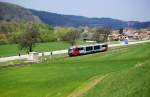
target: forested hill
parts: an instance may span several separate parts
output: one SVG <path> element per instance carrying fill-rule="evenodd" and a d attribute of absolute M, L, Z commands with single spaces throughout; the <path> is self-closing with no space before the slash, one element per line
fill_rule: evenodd
<path fill-rule="evenodd" d="M 34 10 L 30 10 L 34 15 L 39 16 L 40 19 L 44 22 L 50 25 L 57 26 L 72 26 L 77 27 L 82 26 L 99 27 L 108 26 L 113 28 L 114 29 L 118 29 L 127 27 L 138 28 L 136 29 L 142 28 L 146 28 L 150 27 L 150 22 L 146 22 L 130 21 L 125 21 L 116 19 L 108 18 L 90 18 L 82 16 L 68 15 L 58 14 L 49 12 L 41 11 Z"/>
<path fill-rule="evenodd" d="M 38 16 L 33 15 L 31 11 L 27 9 L 17 5 L 8 3 L 0 2 L 0 21 L 3 21 L 12 22 L 12 21 L 20 23 L 21 22 L 40 22 L 40 20 Z"/>
<path fill-rule="evenodd" d="M 90 18 L 82 16 L 68 15 L 58 14 L 49 12 L 33 10 L 31 9 L 24 8 L 20 6 L 13 4 L 0 2 L 0 21 L 13 21 L 20 22 L 24 21 L 27 22 L 32 21 L 41 23 L 39 22 L 43 21 L 41 22 L 54 26 L 72 26 L 77 27 L 82 26 L 99 27 L 108 26 L 113 28 L 114 29 L 118 29 L 127 27 L 140 28 L 145 28 L 150 27 L 150 22 L 146 22 L 130 21 L 125 21 L 116 19 L 108 18 Z"/>
<path fill-rule="evenodd" d="M 93 27 L 98 26 L 98 27 L 105 26 L 110 26 L 115 29 L 118 28 L 127 27 L 127 22 L 115 19 L 107 18 L 90 18 L 81 16 L 69 15 L 65 15 L 59 14 L 48 12 L 41 11 L 31 10 L 34 15 L 39 16 L 41 20 L 50 25 L 57 26 L 76 26 L 74 27 L 83 26 L 89 26 Z"/>

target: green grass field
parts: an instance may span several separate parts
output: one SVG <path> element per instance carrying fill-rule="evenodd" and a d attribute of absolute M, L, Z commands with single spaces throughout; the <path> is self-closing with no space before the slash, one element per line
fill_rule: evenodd
<path fill-rule="evenodd" d="M 65 49 L 69 47 L 70 45 L 66 43 L 62 42 L 52 42 L 50 43 L 39 43 L 34 46 L 33 50 L 39 52 L 51 51 Z M 5 45 L 0 45 L 0 57 L 4 56 L 8 56 L 17 55 L 20 53 L 23 54 L 27 53 L 25 51 L 21 50 L 19 50 L 17 45 L 15 44 L 9 44 Z"/>
<path fill-rule="evenodd" d="M 33 47 L 33 51 L 42 52 L 50 51 L 59 50 L 66 49 L 71 46 L 69 45 L 71 44 L 69 44 L 65 42 L 51 42 L 47 43 L 38 43 L 34 46 Z M 12 56 L 17 55 L 20 53 L 22 54 L 26 54 L 26 51 L 25 50 L 21 50 L 19 49 L 17 44 L 6 44 L 4 45 L 0 45 L 0 57 Z M 91 44 L 92 43 L 88 43 L 84 41 L 80 40 L 78 40 L 77 43 L 79 45 L 87 44 Z M 115 42 L 113 41 L 108 44 L 112 44 L 119 43 L 115 41 Z"/>
<path fill-rule="evenodd" d="M 150 70 L 149 72 L 150 66 L 150 44 L 141 44 L 119 51 L 103 53 L 97 53 L 97 54 L 81 56 L 58 60 L 53 60 L 46 62 L 20 67 L 0 69 L 0 97 L 150 97 Z"/>

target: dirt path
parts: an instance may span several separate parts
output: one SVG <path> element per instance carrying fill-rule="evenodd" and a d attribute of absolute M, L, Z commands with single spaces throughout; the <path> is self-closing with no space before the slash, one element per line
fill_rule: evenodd
<path fill-rule="evenodd" d="M 107 76 L 95 76 L 93 77 L 86 82 L 84 83 L 76 89 L 69 95 L 66 97 L 79 97 L 86 93 L 87 92 L 95 86 L 105 78 Z"/>

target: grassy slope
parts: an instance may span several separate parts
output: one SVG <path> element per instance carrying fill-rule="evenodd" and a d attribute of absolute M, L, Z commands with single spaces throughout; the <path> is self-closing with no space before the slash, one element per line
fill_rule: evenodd
<path fill-rule="evenodd" d="M 114 73 L 110 75 L 108 76 L 110 77 L 105 78 L 102 82 L 98 84 L 92 89 L 87 93 L 82 96 L 83 97 L 150 97 L 150 70 L 149 72 L 150 66 L 150 61 L 147 61 L 140 66 L 131 68 L 131 69 L 118 73 Z"/>
<path fill-rule="evenodd" d="M 118 73 L 112 73 L 100 83 L 98 84 L 92 89 L 87 93 L 82 96 L 83 97 L 150 97 L 150 69 L 150 51 L 148 49 L 150 46 L 150 45 L 147 44 L 147 46 L 142 46 L 144 47 L 139 48 L 132 53 L 136 56 L 130 59 L 131 61 L 134 60 L 138 61 L 137 62 L 134 66 L 134 67 L 131 68 Z M 128 62 L 130 62 L 127 58 L 124 60 L 128 60 Z M 129 56 L 131 56 L 130 54 Z"/>
<path fill-rule="evenodd" d="M 102 96 L 97 96 L 104 92 L 103 89 L 104 87 L 106 91 L 106 94 L 109 93 L 108 95 L 103 94 L 102 97 L 119 97 L 117 95 L 124 97 L 127 97 L 124 94 L 123 90 L 126 90 L 123 85 L 131 85 L 126 82 L 123 81 L 125 78 L 121 76 L 128 76 L 128 75 L 125 73 L 129 71 L 132 72 L 131 68 L 134 68 L 136 64 L 143 63 L 147 63 L 146 66 L 149 65 L 150 61 L 146 61 L 149 59 L 150 55 L 150 49 L 149 51 L 150 45 L 148 44 L 140 44 L 140 46 L 136 46 L 132 48 L 118 52 L 111 53 L 105 54 L 98 54 L 82 56 L 60 60 L 36 64 L 31 66 L 21 67 L 3 70 L 0 70 L 0 97 L 66 97 L 75 90 L 73 89 L 75 89 L 94 76 L 99 76 L 107 74 L 111 75 L 110 76 L 104 80 L 102 85 L 102 87 L 100 83 L 94 88 L 84 96 L 89 97 L 100 97 Z M 149 66 L 148 67 L 143 69 L 144 71 L 141 70 L 142 74 L 146 74 L 140 81 L 134 80 L 134 76 L 129 76 L 130 82 L 134 83 L 130 86 L 138 85 L 138 81 L 140 83 L 144 82 L 146 83 L 145 87 L 146 91 L 149 87 L 150 88 L 147 84 L 150 79 L 148 76 L 149 76 L 150 72 L 146 71 Z M 118 81 L 122 86 L 122 90 L 118 91 L 116 90 L 118 90 L 116 84 L 117 84 L 119 89 Z M 145 97 L 150 92 L 145 92 Z M 109 85 L 109 79 L 115 79 L 111 81 Z M 138 76 L 137 75 L 137 79 L 142 76 L 142 75 Z M 144 91 L 138 91 L 142 93 L 143 95 Z M 142 84 L 138 86 L 141 87 Z M 122 81 L 120 77 L 122 77 Z M 113 87 L 114 84 L 114 89 Z M 130 87 L 129 90 L 130 92 Z"/>
<path fill-rule="evenodd" d="M 36 45 L 33 49 L 34 49 L 34 51 L 42 52 L 45 51 L 49 51 L 58 50 L 65 49 L 69 47 L 69 44 L 60 42 L 54 42 L 50 43 L 40 43 Z M 19 52 L 24 53 L 26 52 L 24 51 L 20 51 L 17 46 L 18 45 L 13 44 L 10 44 L 6 45 L 0 45 L 0 56 L 7 56 L 14 55 L 18 55 Z"/>

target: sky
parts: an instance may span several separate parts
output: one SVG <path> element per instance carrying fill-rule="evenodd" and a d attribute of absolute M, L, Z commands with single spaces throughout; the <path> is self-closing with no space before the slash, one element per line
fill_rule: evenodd
<path fill-rule="evenodd" d="M 38 10 L 51 12 L 63 14 L 68 15 L 77 15 L 89 17 L 96 17 L 98 18 L 105 17 L 117 19 L 128 21 L 150 21 L 150 0 L 0 0 L 0 1 L 13 3 L 16 4 L 20 5 L 26 8 L 34 9 Z"/>

